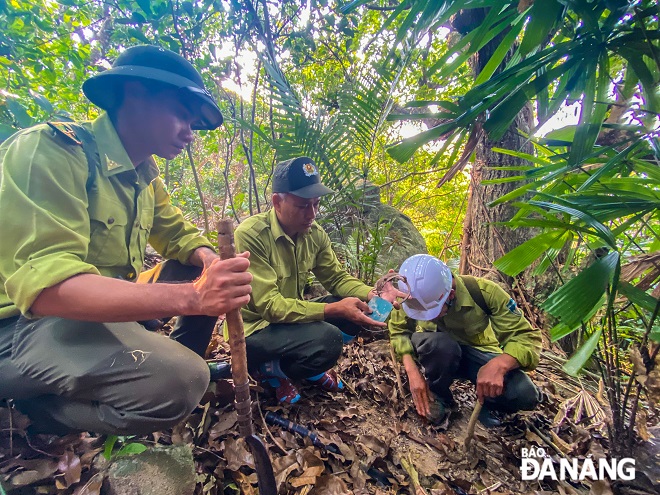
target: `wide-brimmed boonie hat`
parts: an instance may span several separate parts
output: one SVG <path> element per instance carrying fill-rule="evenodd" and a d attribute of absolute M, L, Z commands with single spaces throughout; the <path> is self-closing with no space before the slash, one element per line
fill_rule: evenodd
<path fill-rule="evenodd" d="M 319 172 L 313 160 L 308 157 L 303 156 L 278 163 L 275 169 L 273 177 L 273 193 L 289 193 L 305 199 L 317 198 L 329 194 L 336 192 L 321 183 Z"/>
<path fill-rule="evenodd" d="M 82 88 L 84 93 L 91 102 L 105 110 L 112 108 L 116 100 L 117 94 L 116 89 L 119 83 L 127 79 L 142 79 L 160 82 L 181 89 L 185 101 L 191 98 L 200 104 L 201 119 L 191 127 L 196 130 L 214 130 L 223 123 L 223 116 L 213 96 L 206 90 L 201 76 L 197 70 L 183 57 L 169 50 L 160 47 L 149 45 L 129 47 L 115 61 L 112 68 L 92 77 L 84 82 Z"/>

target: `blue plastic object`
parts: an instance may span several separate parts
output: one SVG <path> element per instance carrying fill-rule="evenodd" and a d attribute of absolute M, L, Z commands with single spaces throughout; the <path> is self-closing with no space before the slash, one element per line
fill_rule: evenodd
<path fill-rule="evenodd" d="M 386 320 L 393 308 L 393 304 L 378 296 L 374 296 L 368 303 L 369 308 L 373 311 L 367 316 L 376 321 L 383 322 Z"/>

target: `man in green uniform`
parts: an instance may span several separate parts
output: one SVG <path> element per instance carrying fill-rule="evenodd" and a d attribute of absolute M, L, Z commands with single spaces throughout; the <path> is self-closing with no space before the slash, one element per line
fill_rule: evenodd
<path fill-rule="evenodd" d="M 375 290 L 349 274 L 342 268 L 332 248 L 328 235 L 315 221 L 321 196 L 334 192 L 321 183 L 317 167 L 309 157 L 299 157 L 278 164 L 274 172 L 272 203 L 273 207 L 270 211 L 256 215 L 242 222 L 235 231 L 236 248 L 250 252 L 250 271 L 253 276 L 252 297 L 247 307 L 242 310 L 246 336 L 246 347 L 249 367 L 275 389 L 276 396 L 281 402 L 294 403 L 301 397 L 291 380 L 307 379 L 330 391 L 343 389 L 343 384 L 332 370 L 342 350 L 343 344 L 354 338 L 363 326 L 386 327 L 385 323 L 375 321 L 367 316 L 371 311 L 366 303 L 375 296 Z M 311 301 L 303 301 L 303 292 L 310 270 L 331 295 Z M 400 294 L 388 283 L 381 296 L 391 302 Z"/>
<path fill-rule="evenodd" d="M 63 433 L 84 430 L 125 435 L 145 433 L 172 426 L 191 413 L 208 386 L 209 370 L 202 356 L 217 316 L 248 303 L 251 278 L 247 254 L 226 262 L 219 259 L 208 240 L 170 202 L 152 155 L 172 160 L 193 140 L 193 129 L 215 129 L 223 122 L 220 110 L 193 66 L 175 53 L 153 46 L 127 48 L 117 59 L 112 68 L 84 82 L 84 94 L 105 112 L 92 122 L 61 126 L 39 125 L 17 133 L 0 146 L 0 377 L 0 398 L 14 399 L 16 406 L 30 417 L 35 432 Z M 198 280 L 186 283 L 134 284 L 141 271 L 147 242 L 169 261 L 160 278 Z M 171 339 L 148 331 L 135 321 L 152 319 L 182 314 Z"/>
<path fill-rule="evenodd" d="M 466 378 L 476 384 L 477 399 L 484 405 L 479 419 L 485 426 L 495 426 L 499 423 L 490 411 L 512 412 L 535 409 L 541 398 L 540 392 L 523 371 L 533 370 L 538 364 L 541 347 L 541 331 L 533 328 L 518 309 L 515 302 L 499 285 L 486 279 L 463 276 L 454 276 L 446 265 L 436 258 L 428 255 L 414 255 L 402 264 L 400 274 L 406 277 L 412 299 L 403 302 L 403 309 L 392 312 L 389 323 L 390 338 L 396 354 L 402 359 L 408 378 L 414 404 L 419 414 L 436 422 L 446 417 L 448 407 L 453 402 L 449 386 L 455 378 Z M 422 367 L 422 374 L 414 356 Z"/>

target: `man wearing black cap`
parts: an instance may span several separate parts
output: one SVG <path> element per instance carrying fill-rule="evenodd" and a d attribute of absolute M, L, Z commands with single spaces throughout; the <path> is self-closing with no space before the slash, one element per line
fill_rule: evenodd
<path fill-rule="evenodd" d="M 0 399 L 14 399 L 16 406 L 30 417 L 34 431 L 60 433 L 83 430 L 124 435 L 146 433 L 174 425 L 192 411 L 207 388 L 210 372 L 202 357 L 217 316 L 247 303 L 251 289 L 247 255 L 226 261 L 219 260 L 208 240 L 171 205 L 152 155 L 173 159 L 193 140 L 193 129 L 215 130 L 222 122 L 221 112 L 194 67 L 179 55 L 155 46 L 138 46 L 125 50 L 110 69 L 84 82 L 83 90 L 89 99 L 105 111 L 95 121 L 68 125 L 38 125 L 15 134 L 0 146 L 1 181 L 0 196 L 0 351 Z M 179 284 L 133 284 L 141 272 L 147 241 L 168 260 L 161 279 L 198 280 Z M 181 314 L 171 339 L 148 331 L 135 321 L 161 318 Z"/>
<path fill-rule="evenodd" d="M 334 371 L 330 370 L 339 357 L 344 342 L 351 341 L 363 325 L 385 327 L 384 323 L 374 321 L 365 314 L 372 312 L 365 303 L 375 295 L 374 289 L 348 274 L 340 265 L 332 249 L 329 237 L 314 220 L 317 215 L 320 197 L 334 192 L 321 183 L 317 167 L 309 157 L 299 157 L 278 164 L 274 172 L 272 202 L 273 208 L 268 212 L 256 215 L 241 223 L 235 233 L 236 248 L 250 252 L 253 291 L 250 303 L 242 310 L 249 367 L 264 381 L 273 387 L 279 402 L 295 403 L 301 398 L 292 380 L 304 379 L 316 383 L 327 391 L 342 390 L 343 384 Z M 332 295 L 312 301 L 303 301 L 303 290 L 310 271 Z M 400 293 L 388 284 L 382 297 L 392 300 Z"/>

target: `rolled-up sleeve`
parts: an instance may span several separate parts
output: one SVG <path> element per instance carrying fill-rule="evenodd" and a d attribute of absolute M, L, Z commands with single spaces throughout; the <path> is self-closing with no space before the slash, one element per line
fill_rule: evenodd
<path fill-rule="evenodd" d="M 170 197 L 165 188 L 161 178 L 156 178 L 152 183 L 154 190 L 154 222 L 149 238 L 149 242 L 165 259 L 175 259 L 182 263 L 187 264 L 190 257 L 194 250 L 200 247 L 208 247 L 213 249 L 212 243 L 202 235 L 197 227 L 192 223 L 185 219 L 180 209 L 173 206 L 170 201 Z"/>
<path fill-rule="evenodd" d="M 3 216 L 0 239 L 0 277 L 4 284 L 5 295 L 24 315 L 31 316 L 29 309 L 43 290 L 80 273 L 100 273 L 95 267 L 85 262 L 89 243 L 90 227 L 85 186 L 88 173 L 87 163 L 81 148 L 60 146 L 50 134 L 46 126 L 31 129 L 6 143 L 0 150 L 0 162 L 2 166 L 2 178 L 0 190 L 0 210 Z"/>
<path fill-rule="evenodd" d="M 390 317 L 388 323 L 388 327 L 391 343 L 396 354 L 400 358 L 407 354 L 414 354 L 414 348 L 411 341 L 411 336 L 416 330 L 416 321 L 408 317 L 402 309 L 394 310 L 390 313 Z"/>

